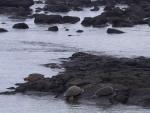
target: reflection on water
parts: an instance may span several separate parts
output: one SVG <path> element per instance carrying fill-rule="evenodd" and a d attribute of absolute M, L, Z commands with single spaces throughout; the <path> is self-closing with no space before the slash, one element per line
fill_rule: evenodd
<path fill-rule="evenodd" d="M 40 73 L 45 75 L 49 77 L 55 75 L 60 71 L 56 70 L 52 70 L 48 68 L 42 67 L 41 64 L 52 63 L 60 63 L 60 58 L 67 58 L 71 56 L 74 52 L 83 51 L 91 51 L 97 54 L 107 53 L 107 54 L 123 56 L 133 56 L 135 55 L 150 56 L 150 46 L 149 42 L 150 30 L 148 26 L 137 26 L 133 28 L 127 28 L 121 29 L 128 33 L 121 35 L 110 35 L 106 34 L 106 28 L 86 28 L 80 25 L 80 23 L 73 25 L 68 24 L 64 24 L 58 25 L 60 31 L 55 33 L 51 32 L 45 30 L 51 25 L 36 25 L 33 23 L 33 19 L 22 20 L 10 19 L 6 16 L 0 15 L 0 22 L 4 22 L 7 24 L 0 24 L 0 26 L 5 28 L 10 31 L 7 33 L 1 33 L 0 36 L 0 91 L 4 91 L 8 87 L 12 86 L 18 82 L 23 82 L 23 78 L 29 74 L 34 73 Z M 0 113 L 150 113 L 150 111 L 139 107 L 131 106 L 125 106 L 121 105 L 109 107 L 104 107 L 97 105 L 93 102 L 85 102 L 80 104 L 74 105 L 65 103 L 62 99 L 54 99 L 53 96 L 40 96 L 24 95 L 16 94 L 18 95 L 6 96 L 0 96 Z M 74 12 L 72 11 L 66 14 L 61 15 L 68 15 L 77 16 L 81 17 L 81 21 L 85 16 L 95 16 L 101 13 L 103 8 L 98 12 L 90 12 L 89 7 L 82 12 Z M 21 22 L 25 21 L 29 25 L 30 29 L 28 30 L 18 30 L 12 29 L 12 25 L 21 21 Z M 85 30 L 83 34 L 77 34 L 75 31 L 79 29 Z M 69 31 L 65 31 L 66 28 L 70 29 Z M 68 35 L 73 35 L 72 37 L 68 37 Z"/>

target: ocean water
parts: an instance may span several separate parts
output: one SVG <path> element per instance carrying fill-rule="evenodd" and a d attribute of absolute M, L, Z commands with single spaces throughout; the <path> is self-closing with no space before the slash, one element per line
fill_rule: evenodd
<path fill-rule="evenodd" d="M 106 54 L 113 55 L 119 57 L 134 57 L 141 56 L 150 57 L 150 27 L 146 25 L 140 26 L 136 26 L 132 28 L 119 28 L 127 33 L 123 34 L 117 35 L 108 35 L 106 32 L 107 28 L 93 28 L 91 27 L 87 28 L 80 25 L 81 21 L 76 24 L 62 24 L 58 25 L 59 29 L 59 32 L 53 32 L 47 31 L 48 27 L 53 25 L 35 25 L 33 19 L 12 19 L 5 15 L 0 15 L 0 22 L 5 24 L 0 24 L 0 27 L 6 28 L 9 32 L 0 34 L 0 91 L 6 91 L 8 87 L 14 86 L 14 84 L 19 82 L 23 82 L 23 78 L 32 73 L 39 73 L 43 74 L 48 77 L 53 76 L 64 70 L 59 70 L 46 68 L 42 66 L 42 64 L 51 63 L 61 63 L 61 59 L 70 57 L 74 53 L 80 51 L 86 52 L 90 52 L 97 55 Z M 104 106 L 100 106 L 93 102 L 89 102 L 77 104 L 69 104 L 60 99 L 56 99 L 52 96 L 28 95 L 15 94 L 17 95 L 6 96 L 8 95 L 0 95 L 0 113 L 64 113 L 150 113 L 149 109 L 144 108 L 135 106 L 127 106 L 121 105 L 108 107 Z M 104 10 L 102 6 L 99 12 L 91 12 L 89 8 L 83 9 L 85 10 L 80 12 L 74 11 L 67 13 L 60 14 L 65 15 L 78 16 L 82 19 L 87 16 L 95 16 L 99 14 Z M 30 29 L 26 30 L 20 30 L 12 29 L 12 25 L 19 22 L 25 22 L 29 25 Z M 80 34 L 75 32 L 80 29 L 85 31 Z M 41 5 L 36 5 L 31 8 L 40 7 L 44 7 Z M 66 28 L 71 30 L 65 31 Z M 68 35 L 74 35 L 70 37 Z"/>

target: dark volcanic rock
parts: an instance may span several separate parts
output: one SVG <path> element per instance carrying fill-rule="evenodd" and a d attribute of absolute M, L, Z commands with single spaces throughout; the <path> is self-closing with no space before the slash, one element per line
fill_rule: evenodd
<path fill-rule="evenodd" d="M 87 27 L 92 25 L 93 24 L 93 20 L 92 17 L 85 17 L 83 21 L 81 23 L 82 25 Z"/>
<path fill-rule="evenodd" d="M 51 63 L 47 63 L 49 64 L 44 64 L 43 66 L 54 69 L 61 69 L 62 68 L 61 64 Z"/>
<path fill-rule="evenodd" d="M 36 23 L 40 23 L 43 24 L 41 23 L 50 24 L 54 24 L 59 23 L 57 24 L 68 23 L 73 24 L 78 22 L 79 20 L 80 22 L 80 18 L 78 17 L 70 16 L 66 16 L 62 17 L 61 15 L 49 15 L 41 14 L 37 14 L 36 16 L 35 14 L 35 18 L 34 22 Z"/>
<path fill-rule="evenodd" d="M 103 15 L 99 15 L 93 18 L 89 17 L 85 17 L 81 24 L 84 26 L 90 26 L 97 27 L 102 26 L 106 26 L 107 22 L 108 22 L 106 17 Z"/>
<path fill-rule="evenodd" d="M 102 14 L 95 17 L 87 17 L 83 20 L 81 24 L 84 26 L 97 26 L 95 27 L 99 26 L 103 26 L 107 24 L 108 23 L 112 24 L 113 27 L 133 27 L 134 25 L 141 24 L 149 24 L 149 22 L 147 18 L 149 18 L 150 17 L 150 13 L 147 12 L 150 12 L 150 3 L 146 2 L 147 3 L 142 2 L 137 4 L 136 1 L 134 4 L 130 4 L 127 8 L 122 9 L 111 4 L 112 5 L 107 5 Z"/>
<path fill-rule="evenodd" d="M 30 27 L 25 23 L 18 23 L 14 25 L 13 24 L 13 28 L 18 29 L 28 29 Z"/>
<path fill-rule="evenodd" d="M 43 1 L 37 0 L 39 1 L 34 1 L 35 4 L 43 4 Z"/>
<path fill-rule="evenodd" d="M 69 6 L 72 7 L 85 6 L 91 6 L 91 0 L 66 0 L 68 1 L 60 0 L 46 0 L 46 3 L 51 5 L 54 4 L 58 5 L 63 4 L 64 6 L 64 4 Z"/>
<path fill-rule="evenodd" d="M 8 32 L 9 31 L 3 28 L 0 28 L 0 33 L 4 32 Z"/>
<path fill-rule="evenodd" d="M 67 5 L 63 5 L 62 4 L 58 5 L 46 5 L 44 8 L 45 11 L 58 12 L 69 12 L 70 10 L 70 9 Z"/>
<path fill-rule="evenodd" d="M 39 14 L 35 15 L 35 20 L 34 21 L 35 23 L 39 23 L 44 24 L 45 23 L 49 24 L 62 23 L 62 16 L 58 15 L 48 15 L 42 14 Z"/>
<path fill-rule="evenodd" d="M 19 7 L 0 7 L 0 14 L 8 14 L 15 15 L 16 18 L 21 17 L 28 17 L 26 16 L 31 14 L 31 10 L 29 8 Z"/>
<path fill-rule="evenodd" d="M 63 22 L 66 23 L 72 23 L 73 24 L 78 22 L 79 20 L 80 22 L 80 18 L 78 17 L 68 16 L 64 16 L 63 18 Z"/>
<path fill-rule="evenodd" d="M 79 7 L 73 7 L 72 10 L 77 11 L 83 11 L 83 9 Z"/>
<path fill-rule="evenodd" d="M 69 61 L 63 62 L 62 66 L 65 68 L 65 72 L 59 74 L 50 78 L 46 78 L 42 76 L 42 78 L 33 80 L 34 81 L 28 81 L 24 83 L 20 84 L 18 84 L 17 89 L 16 87 L 15 92 L 38 91 L 51 92 L 57 95 L 63 95 L 66 90 L 70 87 L 75 85 L 83 89 L 84 93 L 80 96 L 86 99 L 93 98 L 99 98 L 100 100 L 103 99 L 103 96 L 112 103 L 119 103 L 136 105 L 149 106 L 150 90 L 150 75 L 149 77 L 150 71 L 149 72 L 150 64 L 150 58 L 140 57 L 131 59 L 129 58 L 118 58 L 110 56 L 98 56 L 80 52 L 74 54 L 70 57 Z M 95 97 L 95 93 L 97 96 Z"/>
<path fill-rule="evenodd" d="M 90 9 L 90 11 L 98 11 L 99 9 L 100 8 L 96 6 L 95 5 L 93 9 Z"/>
<path fill-rule="evenodd" d="M 85 32 L 82 30 L 78 30 L 75 32 L 80 33 Z"/>
<path fill-rule="evenodd" d="M 0 0 L 0 7 L 23 7 L 28 8 L 32 5 L 34 4 L 33 0 Z"/>
<path fill-rule="evenodd" d="M 62 0 L 46 0 L 46 4 L 47 4 L 44 9 L 47 11 L 56 12 L 67 12 L 73 9 L 74 10 L 81 11 L 81 8 L 78 7 L 83 7 L 92 6 L 92 4 L 91 0 L 66 0 L 68 1 Z"/>
<path fill-rule="evenodd" d="M 58 31 L 59 30 L 57 26 L 52 26 L 54 27 L 50 27 L 49 26 L 48 31 Z"/>
<path fill-rule="evenodd" d="M 125 32 L 115 29 L 111 28 L 108 28 L 107 31 L 108 34 L 121 34 Z"/>

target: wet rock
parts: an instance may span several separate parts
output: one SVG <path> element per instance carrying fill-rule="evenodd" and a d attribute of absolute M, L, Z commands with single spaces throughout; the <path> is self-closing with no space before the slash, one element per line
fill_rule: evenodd
<path fill-rule="evenodd" d="M 82 25 L 87 27 L 92 25 L 93 21 L 94 20 L 90 17 L 85 17 L 83 21 L 81 23 Z"/>
<path fill-rule="evenodd" d="M 116 90 L 114 95 L 110 98 L 109 98 L 111 103 L 119 103 L 126 104 L 128 101 L 130 93 L 130 90 L 128 89 L 124 90 Z"/>
<path fill-rule="evenodd" d="M 90 9 L 90 11 L 98 11 L 99 9 L 100 8 L 96 6 L 95 5 L 93 9 Z"/>
<path fill-rule="evenodd" d="M 149 97 L 150 93 L 150 88 L 138 88 L 136 89 L 132 89 L 130 93 L 130 98 L 129 96 L 128 104 L 134 105 L 132 104 L 137 105 L 148 107 L 150 107 L 149 102 L 150 95 Z"/>
<path fill-rule="evenodd" d="M 30 27 L 25 23 L 18 23 L 14 25 L 13 24 L 13 28 L 18 29 L 28 29 Z"/>
<path fill-rule="evenodd" d="M 96 26 L 106 25 L 108 21 L 107 22 L 107 18 L 103 15 L 100 15 L 93 18 L 93 24 L 91 25 Z"/>
<path fill-rule="evenodd" d="M 0 28 L 0 33 L 7 32 L 9 31 L 3 28 Z"/>
<path fill-rule="evenodd" d="M 96 91 L 96 95 L 97 97 L 108 96 L 112 95 L 114 92 L 113 88 L 111 87 L 105 87 L 101 88 Z"/>
<path fill-rule="evenodd" d="M 107 31 L 108 34 L 121 34 L 125 32 L 115 29 L 111 28 L 108 28 Z"/>
<path fill-rule="evenodd" d="M 41 12 L 43 9 L 39 7 L 37 8 L 36 8 L 35 12 Z"/>
<path fill-rule="evenodd" d="M 72 10 L 77 11 L 83 11 L 83 9 L 79 7 L 73 7 Z"/>
<path fill-rule="evenodd" d="M 77 0 L 79 1 L 73 0 L 67 0 L 67 2 L 63 0 L 46 0 L 46 3 L 49 4 L 57 4 L 58 5 L 62 4 L 65 5 L 63 4 L 73 7 L 86 6 L 92 5 L 91 4 L 91 0 Z"/>
<path fill-rule="evenodd" d="M 119 18 L 111 18 L 111 22 L 113 27 L 133 27 L 135 25 L 131 22 L 133 21 L 127 20 L 126 20 Z"/>
<path fill-rule="evenodd" d="M 49 27 L 48 30 L 49 31 L 58 31 L 60 29 L 56 26 L 51 26 L 53 27 Z"/>
<path fill-rule="evenodd" d="M 107 22 L 108 22 L 106 17 L 103 15 L 99 15 L 93 18 L 89 17 L 85 17 L 81 24 L 84 26 L 91 26 L 95 27 L 102 26 L 107 26 Z"/>
<path fill-rule="evenodd" d="M 17 93 L 14 91 L 7 91 L 5 92 L 0 92 L 0 95 L 13 95 Z"/>
<path fill-rule="evenodd" d="M 35 4 L 43 4 L 43 1 L 37 0 L 39 1 L 34 1 Z"/>
<path fill-rule="evenodd" d="M 10 87 L 6 89 L 14 90 L 16 88 L 14 87 Z"/>
<path fill-rule="evenodd" d="M 69 29 L 65 29 L 65 31 L 69 31 Z"/>
<path fill-rule="evenodd" d="M 60 23 L 58 24 L 64 23 L 68 23 L 73 24 L 81 20 L 80 19 L 79 17 L 67 16 L 61 17 L 63 16 L 57 15 L 48 15 L 42 14 L 38 14 L 34 16 L 36 17 L 35 18 L 34 22 L 37 23 L 42 23 L 53 24 Z"/>
<path fill-rule="evenodd" d="M 79 33 L 83 33 L 85 31 L 81 30 L 78 30 L 75 32 Z"/>
<path fill-rule="evenodd" d="M 81 86 L 79 87 L 84 86 L 91 83 L 91 81 L 89 80 L 83 79 L 85 80 L 83 80 L 79 78 L 75 78 L 77 79 L 70 80 L 68 81 L 67 86 Z"/>
<path fill-rule="evenodd" d="M 29 8 L 19 7 L 0 7 L 0 14 L 7 14 L 15 16 L 15 18 L 24 17 L 26 17 L 31 14 L 31 10 Z"/>
<path fill-rule="evenodd" d="M 48 64 L 44 64 L 45 67 L 48 67 L 54 69 L 61 69 L 63 67 L 59 64 L 54 63 L 50 63 Z"/>
<path fill-rule="evenodd" d="M 35 23 L 46 24 L 51 24 L 62 23 L 62 16 L 58 15 L 48 15 L 42 14 L 39 14 L 35 15 L 35 20 L 34 21 Z"/>
<path fill-rule="evenodd" d="M 32 73 L 34 74 L 30 74 L 28 77 L 24 78 L 25 81 L 32 82 L 40 80 L 44 78 L 44 75 L 36 73 Z"/>
<path fill-rule="evenodd" d="M 54 4 L 56 5 L 46 5 L 44 8 L 45 11 L 58 12 L 69 12 L 70 11 L 70 7 L 69 9 L 68 5 L 63 4 L 65 5 L 62 4 L 58 5 Z"/>
<path fill-rule="evenodd" d="M 28 8 L 32 5 L 34 4 L 33 0 L 4 0 L 6 1 L 0 0 L 0 7 L 23 7 Z"/>
<path fill-rule="evenodd" d="M 80 18 L 79 17 L 69 16 L 64 16 L 63 19 L 63 23 L 69 23 L 73 24 L 79 22 L 80 20 Z"/>

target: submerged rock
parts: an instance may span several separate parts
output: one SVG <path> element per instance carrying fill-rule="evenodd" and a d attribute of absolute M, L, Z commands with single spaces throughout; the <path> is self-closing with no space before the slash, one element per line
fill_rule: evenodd
<path fill-rule="evenodd" d="M 58 31 L 60 29 L 56 26 L 51 26 L 53 27 L 49 27 L 48 30 L 49 31 Z"/>
<path fill-rule="evenodd" d="M 0 28 L 0 33 L 7 32 L 9 31 L 3 28 Z"/>
<path fill-rule="evenodd" d="M 14 25 L 13 24 L 13 28 L 18 29 L 28 29 L 30 27 L 25 23 L 18 23 Z"/>
<path fill-rule="evenodd" d="M 109 28 L 107 30 L 108 35 L 109 34 L 120 34 L 124 33 L 124 32 L 117 29 Z"/>
<path fill-rule="evenodd" d="M 85 32 L 82 30 L 78 30 L 75 32 L 80 33 Z"/>

